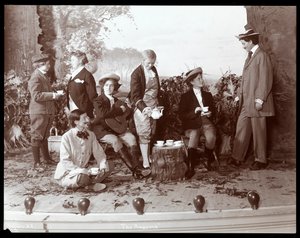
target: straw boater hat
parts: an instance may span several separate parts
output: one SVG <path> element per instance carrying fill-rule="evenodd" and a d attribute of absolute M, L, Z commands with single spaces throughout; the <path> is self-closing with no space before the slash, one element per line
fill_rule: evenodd
<path fill-rule="evenodd" d="M 100 84 L 103 88 L 103 86 L 107 80 L 111 79 L 115 80 L 115 89 L 113 90 L 117 91 L 121 85 L 120 83 L 119 85 L 120 76 L 116 75 L 118 74 L 112 73 L 108 73 L 102 76 L 101 77 L 99 80 L 99 86 Z"/>
<path fill-rule="evenodd" d="M 253 29 L 249 29 L 244 33 L 242 33 L 235 37 L 238 38 L 240 40 L 247 37 L 252 36 L 257 36 L 260 34 L 256 32 L 255 33 Z"/>
<path fill-rule="evenodd" d="M 201 67 L 198 67 L 194 69 L 187 72 L 186 75 L 185 79 L 183 80 L 187 83 L 188 83 L 192 77 L 193 76 L 200 73 L 201 73 L 202 75 L 203 71 Z"/>
<path fill-rule="evenodd" d="M 49 60 L 49 55 L 47 54 L 36 54 L 38 55 L 34 55 L 32 58 L 32 63 L 44 62 L 48 60 Z"/>

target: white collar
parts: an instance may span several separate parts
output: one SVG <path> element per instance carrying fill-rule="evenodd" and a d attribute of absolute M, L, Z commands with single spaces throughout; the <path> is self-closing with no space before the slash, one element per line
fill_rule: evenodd
<path fill-rule="evenodd" d="M 201 89 L 199 88 L 194 88 L 193 86 L 193 90 L 195 94 L 200 93 L 201 95 Z"/>
<path fill-rule="evenodd" d="M 84 67 L 85 66 L 82 66 L 78 68 L 72 72 L 72 78 L 76 76 Z"/>
<path fill-rule="evenodd" d="M 37 69 L 44 75 L 47 73 L 39 68 Z"/>
<path fill-rule="evenodd" d="M 254 54 L 259 47 L 260 46 L 256 45 L 251 49 L 252 54 Z"/>
<path fill-rule="evenodd" d="M 112 95 L 110 95 L 104 94 L 107 98 L 111 100 L 114 99 Z"/>
<path fill-rule="evenodd" d="M 145 76 L 151 77 L 155 77 L 155 74 L 152 69 L 149 70 L 145 68 L 143 64 L 142 65 L 144 70 Z"/>

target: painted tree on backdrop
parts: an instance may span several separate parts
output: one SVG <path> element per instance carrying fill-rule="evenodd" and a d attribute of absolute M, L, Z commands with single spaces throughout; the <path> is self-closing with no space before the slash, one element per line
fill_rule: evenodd
<path fill-rule="evenodd" d="M 33 6 L 23 6 L 6 8 L 6 23 L 10 23 L 19 29 L 23 22 L 31 23 L 38 20 L 41 32 L 37 40 L 36 45 L 42 45 L 40 50 L 44 53 L 48 53 L 53 56 L 53 62 L 55 65 L 50 76 L 57 83 L 53 84 L 53 89 L 62 89 L 66 83 L 64 77 L 68 71 L 68 66 L 66 62 L 69 60 L 71 51 L 76 50 L 81 50 L 87 53 L 90 60 L 89 70 L 93 73 L 97 70 L 97 65 L 93 59 L 101 58 L 104 45 L 103 40 L 106 32 L 110 31 L 107 23 L 112 19 L 124 15 L 133 20 L 128 6 L 90 6 L 38 5 L 35 10 Z M 23 49 L 22 57 L 24 55 L 25 59 L 19 63 L 15 60 L 15 68 L 7 68 L 7 72 L 4 74 L 5 94 L 4 120 L 5 136 L 5 151 L 15 148 L 27 147 L 29 138 L 30 138 L 28 126 L 29 122 L 28 114 L 29 96 L 27 92 L 27 85 L 31 65 L 30 58 L 34 50 L 29 51 L 26 47 L 21 48 L 16 44 L 10 44 L 14 47 L 7 47 L 10 49 L 17 46 L 19 52 Z M 35 32 L 23 27 L 23 34 L 14 34 L 12 38 L 6 37 L 6 42 L 28 42 L 35 38 Z M 55 126 L 59 129 L 59 134 L 63 133 L 67 127 L 67 121 L 62 109 L 65 104 L 57 105 L 59 113 L 55 122 Z M 31 17 L 29 22 L 27 18 L 24 19 L 19 12 L 24 12 L 28 13 L 30 10 L 37 13 L 39 18 Z M 19 74 L 21 72 L 27 72 L 25 76 Z M 36 27 L 32 24 L 31 29 Z M 20 64 L 24 61 L 26 64 Z M 22 69 L 18 69 L 21 65 Z M 7 35 L 11 32 L 6 32 Z"/>
<path fill-rule="evenodd" d="M 123 48 L 115 48 L 111 50 L 105 50 L 101 60 L 99 60 L 98 66 L 99 70 L 95 74 L 96 81 L 103 74 L 110 72 L 114 72 L 118 74 L 121 78 L 122 87 L 122 91 L 129 92 L 130 84 L 130 76 L 133 71 L 137 65 L 141 63 L 142 58 L 142 54 L 138 50 L 131 48 L 121 49 Z"/>
<path fill-rule="evenodd" d="M 88 68 L 92 73 L 96 72 L 97 68 L 96 60 L 102 57 L 102 51 L 105 46 L 103 40 L 106 36 L 105 33 L 110 31 L 107 23 L 114 18 L 124 15 L 133 20 L 129 6 L 86 6 L 54 5 L 52 6 L 39 6 L 40 22 L 42 30 L 42 35 L 39 40 L 45 51 L 55 52 L 55 73 L 58 80 L 63 79 L 68 72 L 69 66 L 67 63 L 71 52 L 75 50 L 80 50 L 86 52 L 90 61 Z M 52 37 L 49 32 L 55 33 L 55 38 Z M 50 21 L 54 24 L 49 24 Z"/>

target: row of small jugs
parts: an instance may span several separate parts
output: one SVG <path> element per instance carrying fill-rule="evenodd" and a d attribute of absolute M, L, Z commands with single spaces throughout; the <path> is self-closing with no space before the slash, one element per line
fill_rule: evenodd
<path fill-rule="evenodd" d="M 260 197 L 257 192 L 253 191 L 249 191 L 247 195 L 247 197 L 252 209 L 254 210 L 258 209 L 260 198 Z M 144 214 L 145 200 L 139 196 L 132 201 L 132 204 L 138 215 L 140 215 Z M 204 211 L 205 199 L 202 195 L 198 195 L 193 199 L 193 203 L 196 210 L 194 211 L 197 213 L 201 213 Z M 78 208 L 81 215 L 86 215 L 88 209 L 90 205 L 90 200 L 86 198 L 81 198 L 78 202 Z M 25 199 L 24 203 L 26 210 L 26 214 L 30 215 L 32 212 L 33 208 L 35 204 L 35 198 L 30 196 Z"/>

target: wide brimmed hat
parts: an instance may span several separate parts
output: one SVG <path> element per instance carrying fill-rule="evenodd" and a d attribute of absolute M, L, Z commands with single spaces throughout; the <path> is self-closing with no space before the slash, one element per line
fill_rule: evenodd
<path fill-rule="evenodd" d="M 35 54 L 32 58 L 32 63 L 44 62 L 50 59 L 50 58 L 48 54 L 37 54 L 36 56 Z"/>
<path fill-rule="evenodd" d="M 256 32 L 255 33 L 253 29 L 249 29 L 244 33 L 242 33 L 235 37 L 238 38 L 240 40 L 247 37 L 252 36 L 256 36 L 260 34 Z"/>
<path fill-rule="evenodd" d="M 202 74 L 203 72 L 202 68 L 200 67 L 198 67 L 194 69 L 189 71 L 185 74 L 185 78 L 184 80 L 185 82 L 189 82 L 192 77 L 193 76 L 198 74 Z"/>
<path fill-rule="evenodd" d="M 115 80 L 116 83 L 115 90 L 118 90 L 121 85 L 121 84 L 118 83 L 120 79 L 120 76 L 114 73 L 108 73 L 102 76 L 101 77 L 99 80 L 99 85 L 102 85 L 100 84 L 104 85 L 107 80 L 111 79 Z"/>

